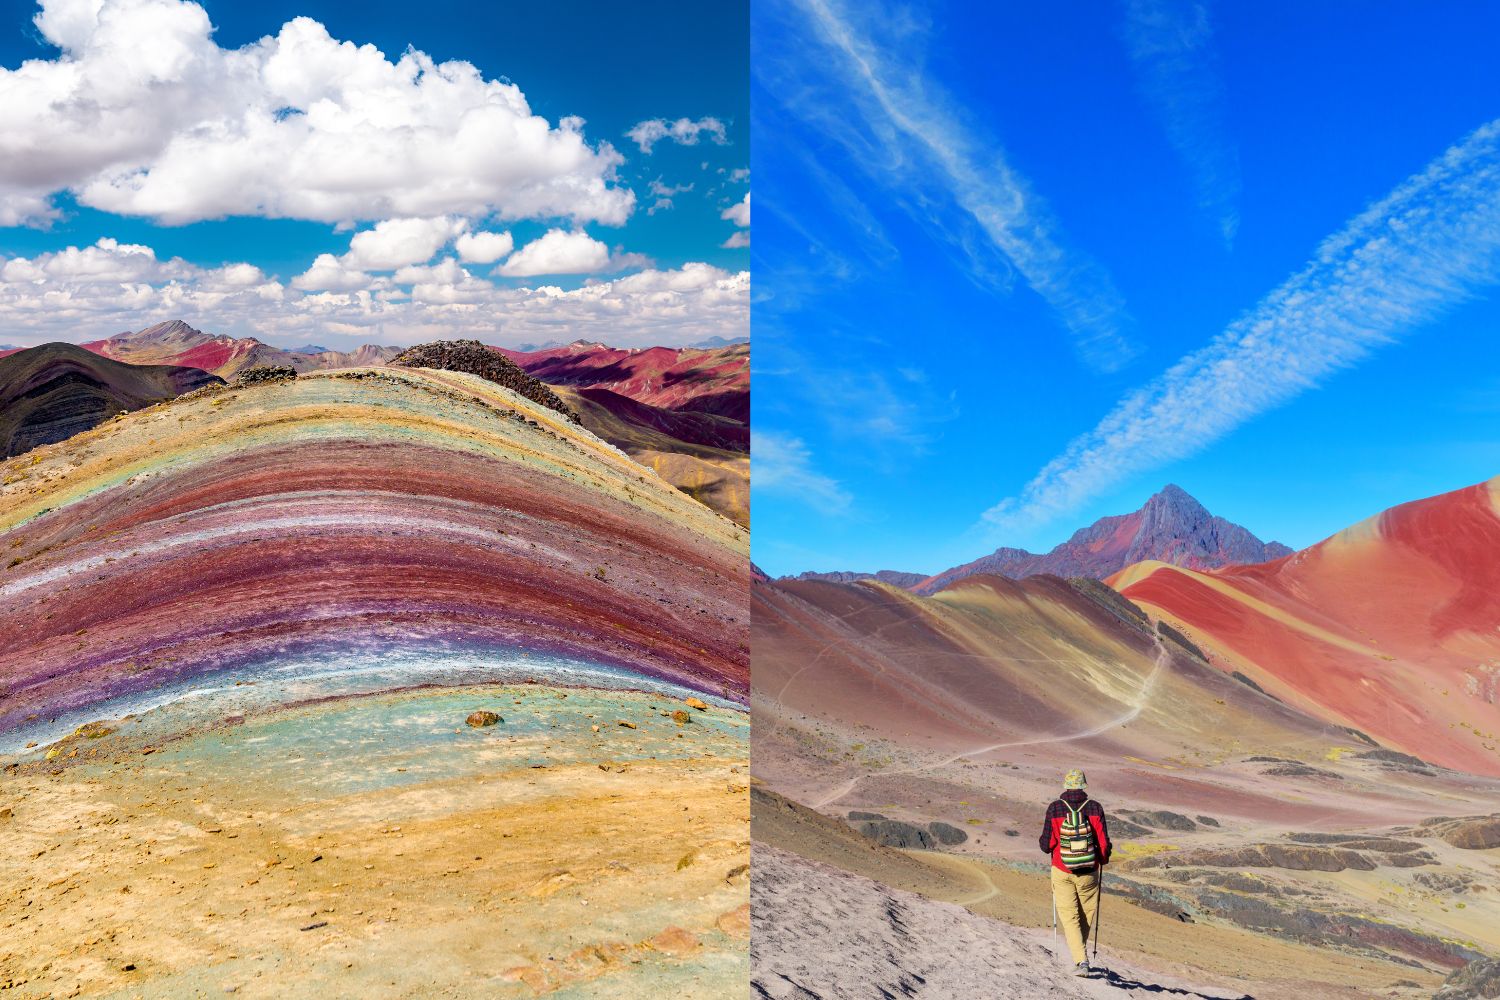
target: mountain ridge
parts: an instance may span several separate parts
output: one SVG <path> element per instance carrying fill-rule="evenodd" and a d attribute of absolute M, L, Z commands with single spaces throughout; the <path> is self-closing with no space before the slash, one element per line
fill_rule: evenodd
<path fill-rule="evenodd" d="M 0 358 L 0 458 L 18 454 L 41 445 L 56 443 L 95 427 L 113 415 L 139 409 L 207 385 L 222 384 L 223 380 L 198 368 L 166 365 L 134 365 L 100 356 L 79 346 L 58 342 L 21 350 Z"/>
<path fill-rule="evenodd" d="M 518 365 L 529 377 L 556 388 L 578 409 L 586 426 L 684 492 L 741 525 L 748 526 L 749 344 L 736 342 L 720 347 L 616 349 L 600 342 L 580 339 L 566 345 L 552 344 L 531 352 L 483 345 L 507 363 Z M 129 364 L 173 364 L 199 368 L 228 380 L 250 366 L 284 366 L 300 372 L 390 364 L 404 349 L 367 343 L 349 352 L 271 346 L 256 338 L 208 334 L 179 319 L 77 345 L 96 355 Z"/>
<path fill-rule="evenodd" d="M 1018 579 L 1038 574 L 1103 579 L 1134 564 L 1151 559 L 1195 569 L 1210 569 L 1225 565 L 1262 563 L 1290 555 L 1294 550 L 1278 542 L 1263 542 L 1246 528 L 1211 513 L 1181 487 L 1168 483 L 1133 513 L 1106 516 L 1081 529 L 1044 555 L 1006 546 L 973 561 L 930 576 L 910 588 L 917 593 L 929 596 L 968 576 L 985 573 Z"/>

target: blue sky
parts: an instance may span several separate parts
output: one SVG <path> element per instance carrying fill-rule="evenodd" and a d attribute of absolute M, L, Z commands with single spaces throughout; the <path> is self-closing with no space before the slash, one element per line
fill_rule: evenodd
<path fill-rule="evenodd" d="M 768 0 L 753 12 L 751 94 L 758 221 L 754 249 L 754 559 L 772 574 L 818 569 L 937 571 L 1006 544 L 1044 551 L 1096 517 L 1131 510 L 1169 481 L 1263 537 L 1303 547 L 1388 506 L 1500 475 L 1500 305 L 1500 111 L 1500 7 L 1462 3 L 1383 6 L 1377 18 L 1350 6 L 1124 2 L 1081 9 L 1047 4 L 877 6 L 822 0 Z"/>
<path fill-rule="evenodd" d="M 634 346 L 747 334 L 749 158 L 747 4 L 424 4 L 416 17 L 410 4 L 105 2 L 98 13 L 88 0 L 0 3 L 0 154 L 0 342 L 90 338 L 168 318 L 281 343 L 409 342 L 451 329 L 503 344 L 583 337 Z M 357 233 L 402 220 L 405 228 L 382 231 L 352 250 Z"/>

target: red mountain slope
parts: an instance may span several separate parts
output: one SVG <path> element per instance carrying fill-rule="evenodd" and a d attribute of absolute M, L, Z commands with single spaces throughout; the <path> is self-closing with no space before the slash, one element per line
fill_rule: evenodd
<path fill-rule="evenodd" d="M 557 388 L 579 412 L 586 427 L 697 499 L 739 523 L 748 526 L 749 426 L 749 344 L 735 344 L 713 349 L 617 349 L 580 340 L 567 346 L 529 352 L 493 348 L 535 377 Z"/>
<path fill-rule="evenodd" d="M 1108 581 L 1131 600 L 1175 624 L 1223 666 L 1240 671 L 1278 697 L 1364 731 L 1380 741 L 1439 764 L 1475 773 L 1500 774 L 1500 479 L 1395 507 L 1296 554 L 1263 564 L 1197 571 L 1150 562 L 1128 568 Z"/>
<path fill-rule="evenodd" d="M 714 413 L 746 423 L 749 419 L 749 344 L 736 344 L 710 349 L 685 348 L 615 349 L 602 344 L 579 341 L 566 346 L 531 352 L 495 348 L 534 376 L 552 385 L 596 386 L 656 407 Z"/>

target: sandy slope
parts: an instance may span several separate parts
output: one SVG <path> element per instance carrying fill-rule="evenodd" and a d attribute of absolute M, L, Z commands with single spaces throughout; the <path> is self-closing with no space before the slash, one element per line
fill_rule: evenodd
<path fill-rule="evenodd" d="M 256 997 L 397 996 L 529 997 L 583 988 L 590 997 L 634 997 L 663 988 L 681 996 L 725 996 L 742 987 L 747 971 L 747 720 L 741 712 L 711 711 L 683 728 L 659 712 L 673 704 L 653 695 L 520 685 L 419 691 L 339 700 L 272 712 L 170 743 L 145 756 L 121 733 L 91 741 L 77 767 L 7 777 L 0 796 L 0 988 L 17 997 L 115 996 L 188 997 L 228 992 Z M 468 712 L 481 706 L 503 711 L 506 723 L 480 731 L 461 725 Z"/>
<path fill-rule="evenodd" d="M 1500 875 L 1500 851 L 1456 848 L 1423 822 L 1435 816 L 1486 815 L 1500 811 L 1500 785 L 1494 779 L 1377 756 L 1357 735 L 1299 711 L 1223 674 L 1126 612 L 1118 616 L 1054 578 L 973 582 L 930 600 L 874 584 L 758 583 L 753 586 L 755 774 L 764 785 L 843 821 L 850 811 L 871 812 L 921 828 L 937 820 L 967 832 L 968 840 L 939 854 L 872 853 L 856 833 L 838 841 L 768 833 L 761 801 L 753 806 L 756 839 L 936 900 L 959 902 L 1013 924 L 1036 926 L 1048 920 L 1036 841 L 1042 811 L 1067 767 L 1082 766 L 1107 810 L 1172 810 L 1186 823 L 1180 828 L 1119 828 L 1114 880 L 1138 902 L 1118 905 L 1110 946 L 1139 967 L 1265 996 L 1421 996 L 1470 955 L 1500 951 L 1500 894 L 1488 889 Z M 1364 854 L 1318 844 L 1318 838 L 1363 838 Z"/>
<path fill-rule="evenodd" d="M 384 368 L 318 373 L 287 382 L 211 389 L 146 409 L 6 465 L 0 509 L 0 899 L 0 989 L 7 996 L 199 997 L 229 990 L 251 996 L 721 996 L 743 986 L 748 959 L 745 533 L 563 416 L 488 381 L 445 371 Z M 480 709 L 501 717 L 484 727 L 465 724 Z"/>

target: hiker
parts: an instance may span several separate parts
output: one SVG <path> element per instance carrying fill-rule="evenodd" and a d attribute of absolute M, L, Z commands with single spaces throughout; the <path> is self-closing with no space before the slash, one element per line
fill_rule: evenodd
<path fill-rule="evenodd" d="M 1063 794 L 1048 806 L 1039 842 L 1040 849 L 1051 856 L 1051 881 L 1056 917 L 1060 921 L 1075 964 L 1074 975 L 1087 976 L 1090 972 L 1085 944 L 1091 931 L 1091 919 L 1096 913 L 1100 866 L 1108 863 L 1111 849 L 1103 807 L 1088 797 L 1086 777 L 1083 771 L 1074 768 L 1065 774 Z"/>

